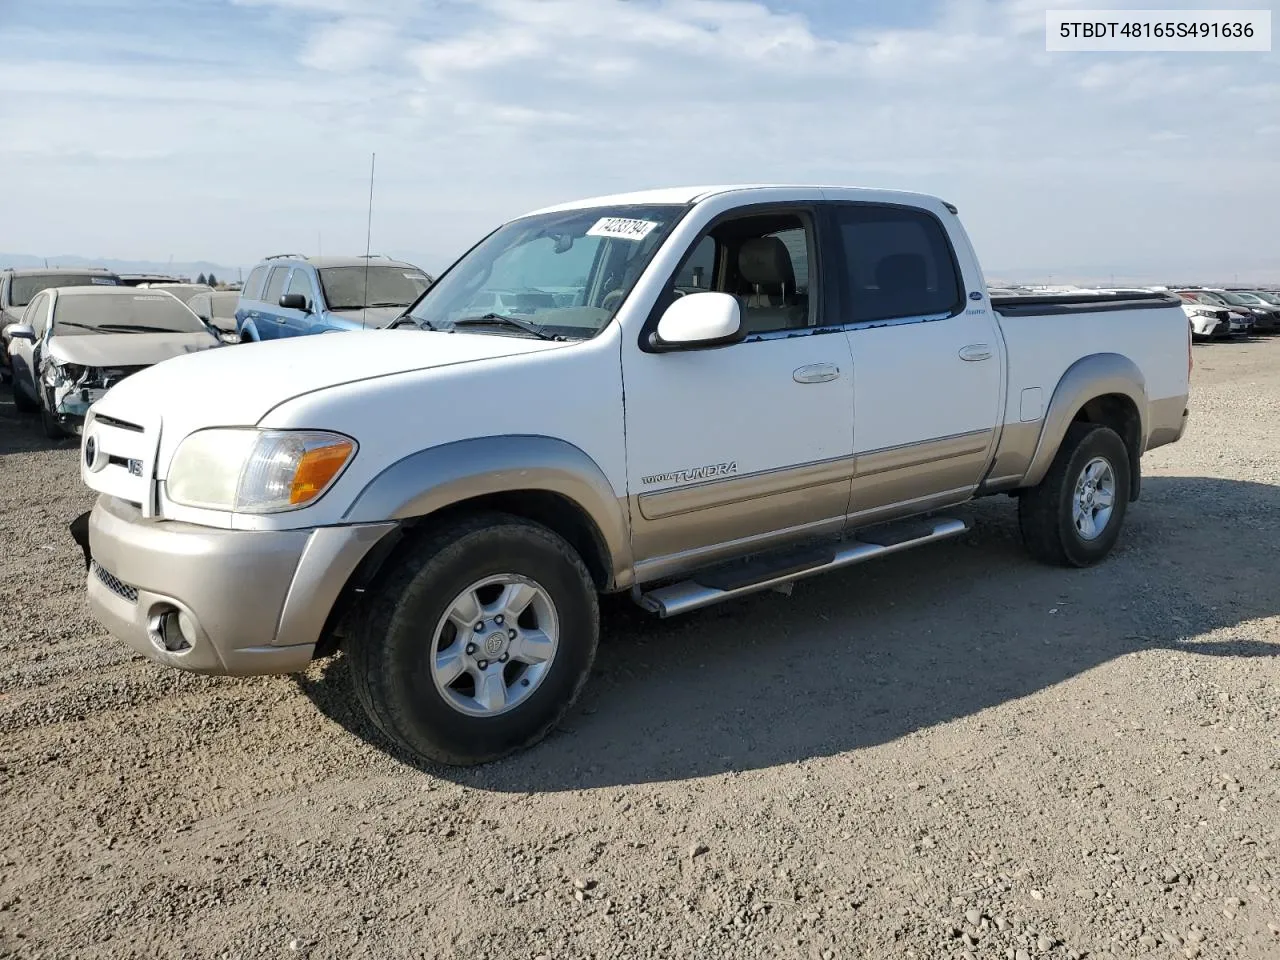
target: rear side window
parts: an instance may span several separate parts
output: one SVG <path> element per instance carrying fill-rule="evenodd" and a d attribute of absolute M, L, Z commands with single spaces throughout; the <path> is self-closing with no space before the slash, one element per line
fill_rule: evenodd
<path fill-rule="evenodd" d="M 243 296 L 247 299 L 257 299 L 261 296 L 263 282 L 267 269 L 265 265 L 261 265 L 254 268 L 245 282 L 242 289 Z"/>
<path fill-rule="evenodd" d="M 270 305 L 277 305 L 282 294 L 289 270 L 288 265 L 274 267 L 271 272 L 265 292 L 261 299 Z"/>
<path fill-rule="evenodd" d="M 941 224 L 925 211 L 891 206 L 852 204 L 835 206 L 837 233 L 842 251 L 839 265 L 844 287 L 845 323 L 956 314 L 963 308 L 964 294 L 951 245 Z"/>

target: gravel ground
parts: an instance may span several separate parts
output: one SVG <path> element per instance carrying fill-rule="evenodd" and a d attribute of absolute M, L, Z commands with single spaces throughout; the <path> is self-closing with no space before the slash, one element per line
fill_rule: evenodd
<path fill-rule="evenodd" d="M 0 805 L 6 826 L 0 864 L 0 957 L 598 957 L 987 958 L 1280 958 L 1280 594 L 1275 587 L 1280 494 L 1280 339 L 1196 348 L 1191 425 L 1183 441 L 1146 457 L 1144 494 L 1112 559 L 1086 572 L 1036 567 L 1020 552 L 1011 501 L 1001 496 L 966 509 L 977 530 L 966 538 L 799 584 L 790 599 L 772 593 L 668 622 L 650 621 L 623 602 L 608 603 L 597 673 L 563 728 L 540 746 L 507 762 L 468 771 L 420 769 L 392 752 L 355 709 L 342 657 L 314 665 L 305 676 L 236 680 L 196 677 L 148 665 L 106 637 L 84 611 L 81 559 L 65 524 L 91 501 L 78 482 L 74 444 L 45 444 L 35 423 L 0 405 Z"/>

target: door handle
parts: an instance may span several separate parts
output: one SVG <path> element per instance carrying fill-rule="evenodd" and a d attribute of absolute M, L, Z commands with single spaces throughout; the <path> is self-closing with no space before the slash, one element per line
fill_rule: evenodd
<path fill-rule="evenodd" d="M 793 371 L 793 378 L 797 383 L 806 384 L 826 382 L 838 378 L 840 374 L 839 368 L 835 364 L 825 363 L 816 363 L 799 367 Z"/>
<path fill-rule="evenodd" d="M 959 355 L 962 360 L 969 361 L 979 361 L 987 359 L 992 356 L 992 351 L 989 344 L 982 343 L 978 344 L 971 344 L 964 347 L 959 351 Z"/>

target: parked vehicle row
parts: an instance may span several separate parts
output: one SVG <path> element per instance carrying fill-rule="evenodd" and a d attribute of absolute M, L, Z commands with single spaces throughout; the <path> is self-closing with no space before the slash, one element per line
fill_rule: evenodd
<path fill-rule="evenodd" d="M 955 206 L 923 194 L 834 187 L 730 186 L 660 190 L 564 203 L 507 221 L 470 249 L 385 328 L 212 350 L 168 360 L 125 379 L 90 407 L 81 448 L 81 479 L 99 495 L 87 522 L 89 607 L 111 635 L 159 664 L 213 674 L 290 673 L 345 647 L 355 696 L 377 726 L 416 756 L 459 765 L 491 760 L 541 740 L 584 688 L 597 653 L 600 593 L 623 593 L 662 618 L 953 537 L 968 527 L 945 512 L 977 496 L 1013 495 L 1028 552 L 1048 564 L 1082 567 L 1102 561 L 1117 543 L 1129 504 L 1140 496 L 1142 455 L 1181 438 L 1186 424 L 1191 341 L 1180 299 L 1169 292 L 991 297 Z M 334 308 L 379 309 L 354 294 L 361 281 L 301 258 L 276 258 L 244 291 L 258 312 L 293 292 Z M 389 263 L 387 301 L 405 299 L 424 279 Z M 310 290 L 290 288 L 300 267 Z"/>
<path fill-rule="evenodd" d="M 432 282 L 431 276 L 412 264 L 383 257 L 310 257 L 286 254 L 267 257 L 253 268 L 243 286 L 235 313 L 236 333 L 240 342 L 266 341 L 296 336 L 382 327 L 405 311 Z"/>
<path fill-rule="evenodd" d="M 1151 293 L 1171 292 L 1179 297 L 1194 338 L 1208 340 L 1255 333 L 1271 333 L 1280 331 L 1280 292 L 1247 288 L 1199 287 L 1172 287 L 1160 286 L 1133 288 L 1036 287 L 1000 287 L 1000 295 L 1019 296 L 1077 292 L 1098 294 Z"/>
<path fill-rule="evenodd" d="M 220 341 L 190 308 L 167 291 L 118 285 L 50 287 L 34 295 L 19 321 L 6 327 L 14 404 L 20 412 L 39 412 L 46 435 L 53 439 L 80 432 L 87 410 L 113 386 L 142 369 L 166 359 L 219 346 Z"/>

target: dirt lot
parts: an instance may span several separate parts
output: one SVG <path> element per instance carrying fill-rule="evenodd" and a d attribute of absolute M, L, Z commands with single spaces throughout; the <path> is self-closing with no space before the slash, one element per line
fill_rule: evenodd
<path fill-rule="evenodd" d="M 1002 496 L 971 507 L 977 531 L 965 539 L 799 584 L 790 600 L 774 593 L 669 622 L 651 622 L 622 602 L 608 604 L 597 674 L 561 731 L 516 760 L 468 772 L 420 769 L 393 755 L 356 710 L 340 656 L 297 678 L 204 679 L 152 666 L 127 654 L 85 614 L 82 563 L 65 524 L 91 502 L 78 480 L 74 443 L 45 444 L 35 423 L 0 404 L 0 767 L 0 957 L 801 957 L 805 958 L 1280 957 L 1280 339 L 1196 348 L 1191 425 L 1184 441 L 1147 457 L 1145 489 L 1115 556 L 1101 567 L 1076 573 L 1032 565 L 1018 547 L 1012 502 Z"/>

